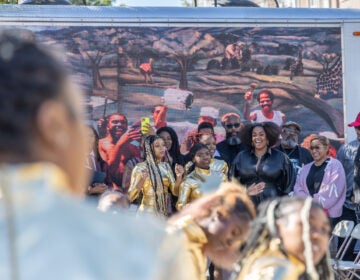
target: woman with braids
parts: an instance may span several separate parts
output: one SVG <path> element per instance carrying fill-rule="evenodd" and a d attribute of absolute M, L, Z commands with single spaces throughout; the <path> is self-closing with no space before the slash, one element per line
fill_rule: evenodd
<path fill-rule="evenodd" d="M 171 213 L 171 204 L 169 190 L 173 195 L 178 195 L 178 186 L 180 185 L 184 171 L 182 166 L 178 165 L 175 166 L 176 180 L 173 175 L 170 165 L 166 162 L 161 161 L 165 155 L 166 149 L 164 141 L 161 137 L 153 135 L 145 137 L 144 144 L 144 151 L 145 161 L 137 164 L 132 172 L 128 194 L 131 202 L 138 198 L 139 194 L 142 193 L 142 199 L 139 207 L 138 212 L 144 212 L 153 214 L 162 217 L 168 217 Z"/>
<path fill-rule="evenodd" d="M 315 136 L 310 141 L 310 150 L 314 161 L 305 165 L 299 172 L 294 189 L 294 194 L 298 196 L 311 197 L 325 209 L 332 221 L 332 225 L 335 226 L 341 219 L 337 218 L 341 216 L 344 202 L 346 197 L 346 181 L 345 172 L 341 162 L 336 159 L 329 157 L 328 154 L 330 143 L 329 139 L 324 136 Z"/>
<path fill-rule="evenodd" d="M 245 190 L 236 183 L 230 182 L 221 184 L 217 191 L 206 195 L 192 203 L 170 219 L 168 231 L 172 233 L 184 233 L 186 238 L 184 246 L 188 252 L 188 257 L 194 266 L 183 268 L 192 272 L 193 276 L 188 280 L 206 280 L 207 257 L 219 268 L 232 269 L 233 264 L 239 259 L 239 252 L 238 248 L 243 244 L 248 237 L 250 229 L 250 223 L 255 217 L 255 209 Z"/>
<path fill-rule="evenodd" d="M 305 279 L 314 280 L 333 280 L 332 271 L 329 262 L 328 242 L 331 229 L 328 218 L 321 206 L 314 202 L 313 203 L 311 198 L 289 197 L 282 197 L 274 200 L 270 200 L 260 204 L 257 218 L 254 220 L 249 238 L 241 251 L 241 261 L 232 279 L 241 280 L 258 280 L 262 279 L 291 280 Z"/>
<path fill-rule="evenodd" d="M 199 198 L 205 194 L 217 190 L 221 182 L 227 181 L 227 176 L 219 171 L 210 168 L 211 158 L 212 160 L 210 151 L 206 145 L 200 143 L 196 143 L 190 150 L 189 154 L 192 161 L 190 165 L 191 166 L 187 165 L 187 169 L 186 173 L 187 175 L 183 181 L 180 186 L 179 193 L 179 197 L 176 206 L 177 210 L 181 210 L 185 205 Z"/>
<path fill-rule="evenodd" d="M 240 136 L 241 141 L 250 148 L 242 151 L 234 158 L 230 176 L 236 178 L 240 183 L 245 185 L 249 194 L 256 205 L 268 198 L 279 197 L 287 194 L 291 192 L 295 179 L 295 175 L 292 164 L 286 154 L 273 148 L 279 138 L 280 129 L 274 122 L 265 122 L 261 123 L 254 123 L 246 125 L 242 130 Z"/>

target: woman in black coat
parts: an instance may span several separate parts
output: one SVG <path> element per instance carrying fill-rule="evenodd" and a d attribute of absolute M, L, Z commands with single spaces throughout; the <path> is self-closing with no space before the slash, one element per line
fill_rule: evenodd
<path fill-rule="evenodd" d="M 242 130 L 240 136 L 242 143 L 246 144 L 249 148 L 240 152 L 234 159 L 231 170 L 231 177 L 235 178 L 247 188 L 247 191 L 256 205 L 268 198 L 283 196 L 291 192 L 295 181 L 295 176 L 292 164 L 286 154 L 278 150 L 273 148 L 279 139 L 280 129 L 275 123 L 269 122 L 255 123 L 246 125 Z"/>

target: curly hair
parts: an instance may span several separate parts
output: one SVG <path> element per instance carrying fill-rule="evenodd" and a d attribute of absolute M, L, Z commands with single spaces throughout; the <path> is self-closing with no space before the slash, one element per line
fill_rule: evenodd
<path fill-rule="evenodd" d="M 67 73 L 64 66 L 48 52 L 35 42 L 26 40 L 16 37 L 8 32 L 5 32 L 0 35 L 0 153 L 4 152 L 23 156 L 30 156 L 31 150 L 30 140 L 36 132 L 35 122 L 38 110 L 45 101 L 58 99 L 62 99 L 71 118 L 75 118 L 75 113 L 69 101 L 62 97 L 65 85 L 68 82 Z"/>
<path fill-rule="evenodd" d="M 276 124 L 272 122 L 262 122 L 260 123 L 251 123 L 244 126 L 240 133 L 240 138 L 242 142 L 243 143 L 250 147 L 252 147 L 252 133 L 254 128 L 257 127 L 263 127 L 264 131 L 265 131 L 266 137 L 269 142 L 269 147 L 270 147 L 274 146 L 277 142 L 281 131 L 280 127 Z"/>

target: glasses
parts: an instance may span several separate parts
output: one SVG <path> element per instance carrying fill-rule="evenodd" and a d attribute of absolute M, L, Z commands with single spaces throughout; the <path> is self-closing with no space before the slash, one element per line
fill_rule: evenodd
<path fill-rule="evenodd" d="M 320 150 L 321 148 L 321 146 L 310 146 L 310 150 L 312 151 L 313 150 Z"/>
<path fill-rule="evenodd" d="M 235 128 L 239 128 L 240 127 L 240 123 L 235 123 L 233 124 L 228 124 L 224 125 L 227 127 L 225 128 L 232 129 L 234 127 Z"/>

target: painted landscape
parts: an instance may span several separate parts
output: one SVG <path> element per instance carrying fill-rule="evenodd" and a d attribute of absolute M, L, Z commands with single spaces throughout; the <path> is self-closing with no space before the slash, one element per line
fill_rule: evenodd
<path fill-rule="evenodd" d="M 208 112 L 218 120 L 217 131 L 223 132 L 220 122 L 221 115 L 228 112 L 236 112 L 243 116 L 244 94 L 253 82 L 256 86 L 255 94 L 263 89 L 269 89 L 275 94 L 274 109 L 282 111 L 286 115 L 286 119 L 298 122 L 303 127 L 302 138 L 312 133 L 322 133 L 336 141 L 344 137 L 343 119 L 341 33 L 340 28 L 330 27 L 258 27 L 236 28 L 211 27 L 61 27 L 29 27 L 37 40 L 47 45 L 56 45 L 65 55 L 66 62 L 76 82 L 80 83 L 87 95 L 86 102 L 89 120 L 95 124 L 97 120 L 115 112 L 119 112 L 127 116 L 130 124 L 145 116 L 151 117 L 151 110 L 155 105 L 164 104 L 168 106 L 167 122 L 175 128 L 181 140 L 188 131 L 196 127 L 200 113 Z M 143 63 L 151 65 L 152 70 L 151 77 L 146 77 L 139 68 Z M 256 98 L 254 98 L 251 110 L 258 109 Z"/>

